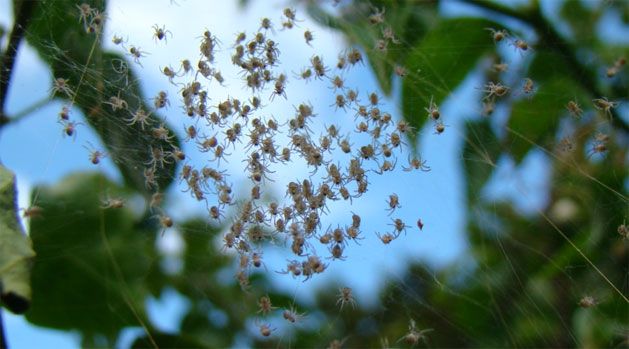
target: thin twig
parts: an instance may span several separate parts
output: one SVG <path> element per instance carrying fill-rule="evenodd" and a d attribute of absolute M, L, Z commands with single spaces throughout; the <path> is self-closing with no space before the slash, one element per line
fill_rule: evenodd
<path fill-rule="evenodd" d="M 39 2 L 37 1 L 19 1 L 20 6 L 16 13 L 14 24 L 10 36 L 8 45 L 0 64 L 0 129 L 7 123 L 9 122 L 9 118 L 6 115 L 5 110 L 6 98 L 18 48 L 23 38 L 25 30 L 33 14 L 35 9 Z"/>
<path fill-rule="evenodd" d="M 3 309 L 2 307 L 2 303 L 0 300 L 0 349 L 7 349 L 8 347 L 5 336 L 3 323 L 2 316 Z"/>
<path fill-rule="evenodd" d="M 49 96 L 46 96 L 33 104 L 25 108 L 21 111 L 13 115 L 7 117 L 6 121 L 3 126 L 10 124 L 17 123 L 37 110 L 50 103 L 53 99 Z"/>

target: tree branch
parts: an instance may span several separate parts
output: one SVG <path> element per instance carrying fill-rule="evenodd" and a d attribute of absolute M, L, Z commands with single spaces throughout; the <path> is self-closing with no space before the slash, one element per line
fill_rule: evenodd
<path fill-rule="evenodd" d="M 468 4 L 522 21 L 530 26 L 536 31 L 540 38 L 540 45 L 549 50 L 555 51 L 565 58 L 565 62 L 574 73 L 575 80 L 587 91 L 595 98 L 602 98 L 604 95 L 597 86 L 594 71 L 579 61 L 575 50 L 572 44 L 563 38 L 552 24 L 544 17 L 538 4 L 534 2 L 532 7 L 522 10 L 516 10 L 491 1 L 483 0 L 460 0 L 464 3 Z M 619 116 L 615 110 L 611 110 L 613 125 L 629 133 L 629 126 Z"/>
<path fill-rule="evenodd" d="M 10 36 L 7 48 L 2 58 L 0 65 L 0 129 L 10 120 L 6 115 L 5 110 L 6 98 L 13 69 L 18 48 L 23 38 L 25 30 L 39 1 L 23 0 L 19 2 L 19 8 L 16 12 L 14 23 Z"/>
<path fill-rule="evenodd" d="M 2 318 L 2 303 L 0 300 L 0 349 L 7 349 L 8 347 L 5 336 L 3 323 Z"/>

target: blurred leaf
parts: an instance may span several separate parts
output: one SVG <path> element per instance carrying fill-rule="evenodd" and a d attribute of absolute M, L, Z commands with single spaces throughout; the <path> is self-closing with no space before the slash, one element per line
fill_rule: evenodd
<path fill-rule="evenodd" d="M 311 17 L 321 24 L 342 31 L 351 44 L 360 46 L 366 54 L 369 64 L 377 79 L 381 90 L 387 95 L 391 95 L 393 78 L 396 65 L 402 66 L 410 50 L 426 32 L 426 25 L 423 18 L 437 12 L 433 2 L 421 3 L 413 1 L 374 1 L 368 6 L 364 3 L 358 2 L 350 5 L 351 9 L 341 10 L 341 16 L 335 17 L 327 13 L 316 3 L 309 3 L 307 9 Z M 387 41 L 387 48 L 381 51 L 376 47 L 378 41 L 383 39 L 383 33 L 385 29 L 390 29 L 398 42 Z M 366 18 L 376 12 L 383 12 L 385 19 L 385 24 L 372 24 Z"/>
<path fill-rule="evenodd" d="M 35 255 L 29 237 L 24 234 L 20 225 L 17 210 L 17 194 L 15 176 L 11 171 L 0 165 L 0 291 L 1 303 L 14 313 L 23 313 L 29 307 L 31 299 L 30 270 L 32 259 Z"/>
<path fill-rule="evenodd" d="M 574 85 L 564 79 L 554 79 L 540 84 L 534 96 L 530 99 L 525 98 L 513 104 L 513 108 L 508 124 L 510 131 L 508 135 L 509 152 L 518 164 L 522 161 L 530 149 L 536 145 L 548 149 L 555 144 L 555 135 L 561 115 L 565 112 L 565 102 L 571 100 L 576 92 Z"/>
<path fill-rule="evenodd" d="M 155 139 L 150 132 L 152 127 L 158 127 L 163 119 L 154 114 L 150 115 L 149 126 L 127 125 L 126 120 L 140 107 L 149 113 L 151 109 L 144 101 L 137 78 L 127 66 L 126 59 L 118 54 L 103 51 L 100 33 L 87 33 L 85 27 L 79 20 L 79 10 L 76 2 L 67 0 L 45 0 L 40 3 L 34 14 L 26 35 L 28 41 L 51 67 L 54 78 L 63 78 L 69 80 L 68 84 L 75 93 L 73 103 L 81 109 L 90 125 L 94 128 L 107 148 L 109 154 L 122 173 L 127 183 L 140 192 L 149 193 L 154 191 L 145 186 L 144 170 L 151 157 L 151 147 L 167 150 L 173 147 L 169 143 Z M 176 167 L 172 162 L 156 171 L 157 184 L 162 190 L 172 182 Z M 128 103 L 127 110 L 112 111 L 111 107 L 106 104 L 111 96 L 118 96 Z M 84 2 L 102 12 L 106 6 L 106 0 L 93 0 Z M 180 142 L 175 138 L 171 143 L 178 147 Z M 174 132 L 169 129 L 171 136 L 175 136 Z"/>
<path fill-rule="evenodd" d="M 146 322 L 143 307 L 146 292 L 143 284 L 152 256 L 152 248 L 146 244 L 147 238 L 134 227 L 134 216 L 129 208 L 107 209 L 101 208 L 101 199 L 105 196 L 126 198 L 125 191 L 99 174 L 78 173 L 67 177 L 53 187 L 39 187 L 34 190 L 38 204 L 45 212 L 44 216 L 31 222 L 30 235 L 38 255 L 32 271 L 33 297 L 33 307 L 26 317 L 32 324 L 65 330 L 76 329 L 86 336 L 102 334 L 113 340 L 120 329 L 127 326 L 139 326 L 139 318 Z"/>
<path fill-rule="evenodd" d="M 565 58 L 553 51 L 545 50 L 541 50 L 536 53 L 530 68 L 529 71 L 530 77 L 535 81 L 539 83 L 547 80 L 564 78 L 562 79 L 570 78 L 573 73 L 566 61 Z M 575 76 L 575 81 L 579 80 Z"/>
<path fill-rule="evenodd" d="M 408 55 L 405 66 L 410 75 L 402 80 L 402 106 L 404 118 L 419 132 L 428 118 L 424 108 L 428 108 L 431 100 L 437 105 L 441 104 L 458 86 L 477 63 L 480 57 L 485 53 L 494 50 L 494 44 L 490 36 L 485 28 L 494 27 L 494 23 L 485 20 L 462 18 L 464 19 L 447 19 L 439 22 L 437 26 L 428 32 L 424 38 Z M 416 134 L 410 134 L 413 140 Z"/>
<path fill-rule="evenodd" d="M 562 17 L 569 25 L 575 41 L 582 45 L 591 45 L 593 40 L 597 40 L 597 36 L 592 34 L 595 30 L 595 26 L 598 22 L 600 11 L 592 11 L 586 7 L 582 1 L 565 1 L 561 7 L 560 13 Z"/>
<path fill-rule="evenodd" d="M 467 193 L 468 203 L 473 206 L 478 200 L 479 192 L 484 186 L 496 167 L 496 162 L 502 151 L 502 148 L 500 143 L 491 127 L 489 119 L 483 119 L 476 121 L 467 121 L 466 126 L 466 139 L 463 150 L 463 159 L 466 177 Z"/>

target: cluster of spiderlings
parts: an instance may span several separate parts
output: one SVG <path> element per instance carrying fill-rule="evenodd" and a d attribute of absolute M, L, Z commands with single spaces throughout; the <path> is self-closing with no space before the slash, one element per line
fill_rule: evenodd
<path fill-rule="evenodd" d="M 482 99 L 483 108 L 482 115 L 491 115 L 494 110 L 496 102 L 510 96 L 525 96 L 530 97 L 535 94 L 537 88 L 535 82 L 530 78 L 526 77 L 518 87 L 505 85 L 501 82 L 489 81 L 480 89 L 484 95 Z M 487 28 L 496 44 L 507 41 L 522 54 L 530 49 L 529 43 L 524 40 L 515 37 L 505 29 L 498 30 L 491 28 Z M 617 101 L 611 101 L 604 97 L 592 99 L 591 104 L 593 109 L 599 111 L 599 115 L 606 118 L 611 122 L 614 110 L 621 103 Z M 588 157 L 597 154 L 607 153 L 610 136 L 597 131 L 591 135 L 593 139 L 591 146 L 587 151 Z M 574 135 L 561 137 L 555 148 L 561 153 L 565 154 L 572 153 L 575 149 Z M 576 99 L 566 101 L 565 107 L 568 112 L 575 120 L 579 120 L 584 115 L 584 110 Z M 607 68 L 605 76 L 612 79 L 624 67 L 626 60 L 622 57 L 616 60 L 613 65 Z M 508 63 L 501 62 L 493 64 L 492 69 L 496 73 L 505 73 L 509 67 Z M 439 116 L 438 108 L 431 101 L 430 107 L 425 109 L 429 115 L 436 115 L 435 121 Z M 435 125 L 436 133 L 441 133 L 442 127 Z"/>
<path fill-rule="evenodd" d="M 280 45 L 275 40 L 272 20 L 263 17 L 259 30 L 251 34 L 244 32 L 238 34 L 230 49 L 224 50 L 220 40 L 207 29 L 200 37 L 199 60 L 182 59 L 179 70 L 168 66 L 159 69 L 169 82 L 180 88 L 179 103 L 191 122 L 184 127 L 187 152 L 194 149 L 205 155 L 206 164 L 201 166 L 186 162 L 186 154 L 170 142 L 172 136 L 164 126 L 155 124 L 151 114 L 172 104 L 168 94 L 162 90 L 153 99 L 154 110 L 129 110 L 128 103 L 118 95 L 112 96 L 104 103 L 113 110 L 128 110 L 129 115 L 124 121 L 152 134 L 155 138 L 165 141 L 166 147 L 151 147 L 144 172 L 147 187 L 157 190 L 155 176 L 159 169 L 173 162 L 183 162 L 178 178 L 183 191 L 188 193 L 196 200 L 204 203 L 212 220 L 227 224 L 228 229 L 222 238 L 224 249 L 237 252 L 240 269 L 235 277 L 243 288 L 248 288 L 250 272 L 263 266 L 263 244 L 272 241 L 284 243 L 294 255 L 282 272 L 306 280 L 326 270 L 328 260 L 345 259 L 346 248 L 363 238 L 360 215 L 352 213 L 351 222 L 326 228 L 321 223 L 330 202 L 341 200 L 350 202 L 360 198 L 369 190 L 369 175 L 383 175 L 394 170 L 404 145 L 403 138 L 412 128 L 404 121 L 395 122 L 375 92 L 366 94 L 366 103 L 361 103 L 358 92 L 346 85 L 342 75 L 362 61 L 362 53 L 356 49 L 350 49 L 341 54 L 335 67 L 327 66 L 322 56 L 313 55 L 297 79 L 314 80 L 331 88 L 335 94 L 334 110 L 354 117 L 355 129 L 343 134 L 337 124 L 328 125 L 322 134 L 314 134 L 315 125 L 321 125 L 321 118 L 309 102 L 296 103 L 291 115 L 280 121 L 264 112 L 263 100 L 273 103 L 288 99 L 287 87 L 291 80 L 280 68 Z M 244 99 L 233 96 L 213 102 L 209 96 L 210 89 L 224 84 L 225 80 L 215 64 L 215 56 L 228 53 L 247 91 Z M 263 197 L 266 186 L 299 160 L 310 169 L 310 176 L 287 183 L 285 201 L 271 201 Z M 251 183 L 251 192 L 245 197 L 236 197 L 228 172 L 223 167 L 234 151 L 242 152 L 245 160 L 241 167 Z M 281 20 L 283 30 L 296 28 L 299 21 L 294 9 L 284 9 Z M 118 36 L 112 40 L 129 52 L 130 58 L 138 63 L 144 52 L 133 46 L 128 49 Z M 153 25 L 154 37 L 157 44 L 173 34 L 164 27 Z M 429 170 L 424 161 L 415 157 L 403 171 Z M 397 236 L 409 227 L 397 217 L 393 221 L 391 234 Z M 397 195 L 391 194 L 384 211 L 391 214 L 400 206 Z M 173 225 L 172 219 L 161 212 L 159 218 L 164 230 Z M 390 28 L 385 27 L 382 32 L 388 42 L 398 43 Z M 304 32 L 305 44 L 312 45 L 314 37 L 309 30 Z M 320 257 L 314 247 L 321 244 L 330 255 Z M 370 21 L 379 24 L 384 13 L 379 11 Z M 70 93 L 61 83 L 55 92 Z M 353 304 L 347 294 L 342 304 Z"/>
<path fill-rule="evenodd" d="M 100 33 L 102 26 L 104 22 L 104 14 L 97 9 L 93 8 L 88 4 L 84 3 L 80 5 L 76 5 L 79 12 L 79 22 L 83 24 L 84 28 L 87 33 Z"/>
<path fill-rule="evenodd" d="M 198 59 L 182 58 L 180 67 L 165 66 L 159 68 L 161 74 L 180 91 L 176 98 L 160 90 L 147 105 L 131 105 L 119 93 L 104 97 L 102 104 L 106 111 L 123 113 L 122 124 L 148 134 L 159 143 L 150 147 L 142 168 L 146 187 L 154 193 L 150 204 L 163 233 L 176 224 L 161 207 L 162 196 L 157 177 L 168 164 L 180 163 L 177 182 L 181 190 L 206 206 L 209 218 L 227 228 L 222 238 L 223 250 L 236 253 L 239 264 L 236 279 L 243 289 L 249 288 L 249 274 L 263 267 L 263 245 L 269 242 L 282 242 L 293 255 L 280 272 L 305 281 L 325 271 L 330 262 L 346 259 L 346 251 L 366 237 L 360 214 L 352 213 L 345 221 L 323 228 L 322 221 L 329 212 L 328 205 L 336 201 L 352 204 L 369 191 L 369 176 L 390 174 L 396 169 L 399 156 L 403 154 L 405 135 L 413 130 L 406 121 L 395 121 L 376 92 L 361 94 L 346 83 L 344 76 L 349 69 L 359 69 L 364 55 L 359 49 L 351 48 L 341 52 L 335 65 L 328 65 L 323 56 L 314 54 L 294 78 L 329 88 L 335 98 L 329 108 L 355 122 L 353 127 L 345 130 L 319 115 L 329 112 L 316 110 L 307 100 L 294 103 L 293 111 L 276 118 L 265 110 L 266 104 L 287 103 L 291 97 L 288 87 L 291 79 L 280 67 L 280 48 L 271 19 L 263 18 L 257 33 L 240 32 L 228 49 L 209 29 L 199 36 Z M 181 108 L 185 120 L 182 150 L 174 144 L 172 132 L 153 114 L 172 105 Z M 267 186 L 276 179 L 286 177 L 296 163 L 302 163 L 311 172 L 304 178 L 297 178 L 286 185 L 284 199 L 272 200 L 264 196 Z M 234 158 L 233 153 L 243 158 L 242 170 L 250 182 L 250 191 L 242 198 L 232 191 L 231 174 L 225 168 L 225 163 Z M 383 28 L 381 48 L 400 43 L 384 20 L 384 10 L 378 10 L 366 20 Z M 95 31 L 102 20 L 102 14 L 86 5 L 79 5 L 79 16 L 87 31 Z M 146 52 L 115 35 L 112 42 L 122 48 L 130 59 L 139 65 Z M 239 80 L 226 82 L 216 63 L 224 53 L 238 71 Z M 243 85 L 245 93 L 212 100 L 209 92 L 226 85 Z M 288 8 L 283 11 L 279 22 L 284 30 L 299 30 L 297 12 Z M 75 92 L 65 78 L 56 78 L 51 92 L 73 99 Z M 173 33 L 156 23 L 152 28 L 155 45 L 165 45 Z M 59 116 L 67 136 L 74 136 L 77 122 L 69 121 L 70 106 L 65 106 Z M 387 236 L 397 238 L 410 227 L 400 218 L 392 218 Z M 398 194 L 390 194 L 383 205 L 383 213 L 393 215 L 401 206 Z M 425 161 L 414 156 L 402 171 L 430 171 Z M 355 302 L 350 288 L 341 288 L 338 304 L 354 306 Z M 121 198 L 103 198 L 103 209 L 115 209 L 126 205 Z M 109 155 L 90 146 L 89 160 L 95 165 Z M 295 322 L 303 316 L 290 306 L 281 313 L 288 322 Z M 265 315 L 274 309 L 268 297 L 260 300 L 260 312 Z M 430 117 L 441 125 L 438 108 L 432 101 L 427 110 Z M 316 38 L 310 30 L 304 30 L 305 47 L 312 47 Z M 204 160 L 202 164 L 191 163 L 186 152 L 198 152 Z M 268 324 L 261 324 L 259 333 L 268 337 L 274 330 Z M 406 76 L 405 68 L 398 66 L 395 73 Z"/>

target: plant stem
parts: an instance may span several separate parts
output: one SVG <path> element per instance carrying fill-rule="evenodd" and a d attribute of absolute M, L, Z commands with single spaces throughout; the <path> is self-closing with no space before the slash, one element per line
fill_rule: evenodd
<path fill-rule="evenodd" d="M 572 44 L 563 38 L 552 24 L 546 20 L 541 11 L 538 3 L 534 2 L 532 6 L 526 9 L 520 10 L 516 10 L 492 1 L 480 0 L 460 0 L 464 3 L 468 4 L 522 21 L 530 26 L 536 31 L 540 38 L 540 45 L 549 50 L 553 50 L 565 58 L 565 62 L 574 73 L 575 80 L 587 91 L 596 98 L 600 98 L 604 96 L 597 86 L 594 71 L 580 62 L 577 58 L 576 52 Z M 619 116 L 615 110 L 611 110 L 613 123 L 617 127 L 629 133 L 629 125 L 622 119 Z"/>
<path fill-rule="evenodd" d="M 23 38 L 25 30 L 39 1 L 22 0 L 14 3 L 19 4 L 19 9 L 17 9 L 7 48 L 2 58 L 0 65 L 0 130 L 9 120 L 5 113 L 6 98 L 13 69 L 18 48 Z"/>

